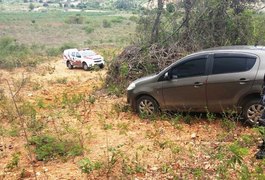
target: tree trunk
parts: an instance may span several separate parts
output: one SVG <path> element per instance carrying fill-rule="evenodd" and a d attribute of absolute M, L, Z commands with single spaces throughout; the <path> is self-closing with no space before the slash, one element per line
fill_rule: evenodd
<path fill-rule="evenodd" d="M 152 29 L 151 38 L 151 44 L 154 43 L 158 41 L 159 30 L 160 20 L 163 9 L 164 4 L 164 0 L 158 0 L 158 6 L 157 15 Z"/>
<path fill-rule="evenodd" d="M 191 12 L 192 4 L 191 0 L 184 0 L 184 5 L 185 13 L 184 20 L 185 24 L 184 22 L 184 27 L 189 28 L 190 13 Z"/>

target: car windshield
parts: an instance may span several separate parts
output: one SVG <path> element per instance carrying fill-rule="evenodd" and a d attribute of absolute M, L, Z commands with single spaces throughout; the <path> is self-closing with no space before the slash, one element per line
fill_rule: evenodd
<path fill-rule="evenodd" d="M 90 50 L 84 50 L 86 51 L 81 51 L 82 56 L 86 57 L 96 55 L 96 53 L 94 51 Z"/>

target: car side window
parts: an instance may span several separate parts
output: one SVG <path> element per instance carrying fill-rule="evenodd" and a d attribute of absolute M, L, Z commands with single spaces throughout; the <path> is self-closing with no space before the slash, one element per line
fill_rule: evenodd
<path fill-rule="evenodd" d="M 255 58 L 245 57 L 239 57 L 233 56 L 235 57 L 230 56 L 232 57 L 216 57 L 214 58 L 213 69 L 212 74 L 216 74 L 231 73 L 242 72 L 250 70 L 254 65 L 256 61 L 256 59 Z"/>
<path fill-rule="evenodd" d="M 75 57 L 75 52 L 72 52 L 71 55 L 73 57 Z"/>
<path fill-rule="evenodd" d="M 201 58 L 197 59 L 193 59 L 180 64 L 174 67 L 171 72 L 172 76 L 173 79 L 178 78 L 184 78 L 188 77 L 201 76 L 205 75 L 206 63 L 207 58 Z"/>

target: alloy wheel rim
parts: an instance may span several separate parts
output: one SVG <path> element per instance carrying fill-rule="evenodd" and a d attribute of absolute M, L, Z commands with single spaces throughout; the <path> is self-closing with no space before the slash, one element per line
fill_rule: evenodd
<path fill-rule="evenodd" d="M 141 114 L 145 114 L 149 116 L 154 114 L 155 110 L 155 107 L 152 101 L 146 99 L 142 101 L 141 101 L 139 105 L 139 109 Z"/>
<path fill-rule="evenodd" d="M 264 107 L 260 104 L 254 104 L 248 108 L 247 115 L 248 120 L 252 122 L 253 123 L 257 123 L 259 119 L 260 119 L 263 112 L 264 111 Z"/>

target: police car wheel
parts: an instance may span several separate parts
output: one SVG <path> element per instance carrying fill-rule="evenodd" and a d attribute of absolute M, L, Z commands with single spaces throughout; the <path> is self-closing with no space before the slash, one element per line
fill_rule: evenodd
<path fill-rule="evenodd" d="M 83 68 L 86 72 L 87 71 L 90 69 L 88 65 L 85 63 L 83 63 Z"/>

